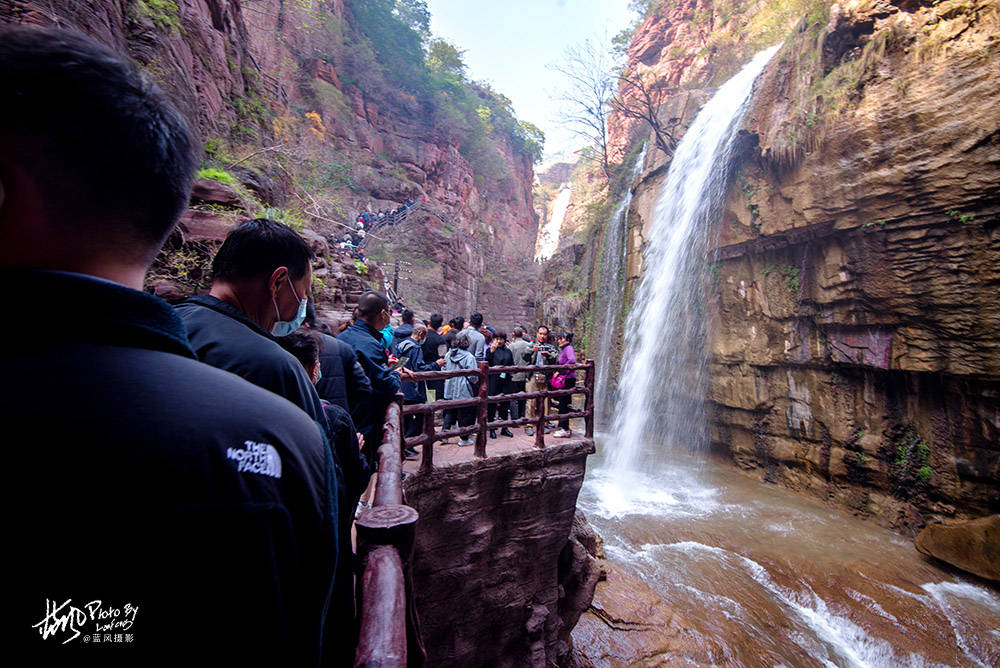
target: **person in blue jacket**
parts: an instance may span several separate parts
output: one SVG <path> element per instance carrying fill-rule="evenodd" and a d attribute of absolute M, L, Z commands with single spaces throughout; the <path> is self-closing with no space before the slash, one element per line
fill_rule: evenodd
<path fill-rule="evenodd" d="M 334 467 L 320 427 L 298 406 L 235 375 L 197 361 L 179 317 L 166 302 L 142 291 L 147 270 L 187 204 L 200 149 L 187 121 L 132 62 L 76 31 L 20 26 L 0 28 L 0 271 L 10 289 L 5 303 L 12 317 L 0 331 L 6 353 L 0 357 L 0 416 L 7 436 L 5 458 L 11 482 L 4 538 L 11 577 L 6 597 L 9 651 L 38 665 L 154 666 L 159 665 L 314 666 L 330 663 L 327 616 L 338 559 Z M 34 327 L 35 313 L 52 299 L 72 327 Z M 105 645 L 109 633 L 127 638 Z"/>
<path fill-rule="evenodd" d="M 364 439 L 364 452 L 374 471 L 376 462 L 375 456 L 382 441 L 382 427 L 386 408 L 401 389 L 401 374 L 409 375 L 409 370 L 394 371 L 389 368 L 388 357 L 381 332 L 388 325 L 390 318 L 386 296 L 374 291 L 367 291 L 360 296 L 357 309 L 357 316 L 351 325 L 340 334 L 337 338 L 353 347 L 372 387 L 372 394 L 366 410 L 360 411 L 355 418 L 356 425 Z"/>
<path fill-rule="evenodd" d="M 427 335 L 427 327 L 419 322 L 411 327 L 411 334 L 397 345 L 397 353 L 400 358 L 407 357 L 405 367 L 413 372 L 436 371 L 445 365 L 445 360 L 441 358 L 431 362 L 424 362 L 422 344 Z M 427 402 L 426 381 L 417 382 L 402 382 L 402 388 L 404 399 L 404 404 L 421 404 Z M 405 437 L 419 436 L 423 432 L 424 414 L 405 415 L 404 422 Z M 418 455 L 414 449 L 405 449 L 405 454 L 412 457 Z"/>

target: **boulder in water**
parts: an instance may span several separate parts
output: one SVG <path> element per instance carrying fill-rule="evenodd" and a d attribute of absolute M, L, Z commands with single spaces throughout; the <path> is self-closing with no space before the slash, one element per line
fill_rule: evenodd
<path fill-rule="evenodd" d="M 1000 513 L 971 521 L 953 522 L 927 525 L 916 537 L 915 544 L 917 550 L 926 555 L 934 557 L 964 570 L 995 581 L 1000 581 Z"/>

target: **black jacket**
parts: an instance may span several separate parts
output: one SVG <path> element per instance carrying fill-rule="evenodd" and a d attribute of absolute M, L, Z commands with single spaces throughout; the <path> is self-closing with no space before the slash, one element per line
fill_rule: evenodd
<path fill-rule="evenodd" d="M 442 368 L 434 361 L 425 364 L 421 347 L 413 338 L 408 337 L 398 343 L 397 354 L 401 357 L 408 357 L 405 367 L 415 372 L 437 371 Z M 425 380 L 418 382 L 402 382 L 401 387 L 405 402 L 424 403 L 427 399 Z"/>
<path fill-rule="evenodd" d="M 164 665 L 170 663 L 244 665 L 317 665 L 337 555 L 335 468 L 323 434 L 310 418 L 293 404 L 240 378 L 196 361 L 176 313 L 163 300 L 99 279 L 57 272 L 7 271 L 2 274 L 11 284 L 32 286 L 30 291 L 12 291 L 7 305 L 17 313 L 32 312 L 38 294 L 58 296 L 64 327 L 39 327 L 28 336 L 1 336 L 8 352 L 0 358 L 1 416 L 8 439 L 7 459 L 20 484 L 16 510 L 10 513 L 7 536 L 19 600 L 8 601 L 11 633 L 27 643 L 31 656 L 41 664 Z M 99 630 L 86 605 L 99 600 L 103 610 L 138 606 L 131 628 L 110 628 L 113 647 L 84 641 Z M 72 625 L 59 629 L 45 623 L 48 599 L 65 614 L 75 607 Z"/>
<path fill-rule="evenodd" d="M 443 337 L 434 330 L 428 327 L 426 340 L 422 343 L 423 357 L 426 362 L 435 362 L 439 359 L 443 358 L 447 351 L 447 345 Z"/>
<path fill-rule="evenodd" d="M 515 392 L 511 373 L 505 373 L 502 378 L 500 374 L 491 374 L 489 377 L 489 384 L 488 393 L 491 395 L 508 394 Z M 490 366 L 514 366 L 513 354 L 506 346 L 499 347 L 493 351 L 487 351 L 487 361 Z"/>
<path fill-rule="evenodd" d="M 380 333 L 363 320 L 357 320 L 338 336 L 338 340 L 350 344 L 358 354 L 358 358 L 372 386 L 372 394 L 366 410 L 360 411 L 356 417 L 356 425 L 366 440 L 365 451 L 376 452 L 379 445 L 373 442 L 380 439 L 385 410 L 401 387 L 401 380 L 399 374 L 389 370 L 387 356 Z"/>
<path fill-rule="evenodd" d="M 371 392 L 371 385 L 360 364 L 353 348 L 348 344 L 326 334 L 317 333 L 321 343 L 320 357 L 321 371 L 321 378 L 315 387 L 320 397 L 327 402 L 341 406 L 353 415 L 358 407 L 369 399 Z"/>
<path fill-rule="evenodd" d="M 325 425 L 325 416 L 320 398 L 305 369 L 297 359 L 278 344 L 273 337 L 234 307 L 210 295 L 200 295 L 186 300 L 175 307 L 186 328 L 191 346 L 200 360 L 210 365 L 236 374 L 258 386 L 284 397 L 301 408 L 321 425 Z"/>

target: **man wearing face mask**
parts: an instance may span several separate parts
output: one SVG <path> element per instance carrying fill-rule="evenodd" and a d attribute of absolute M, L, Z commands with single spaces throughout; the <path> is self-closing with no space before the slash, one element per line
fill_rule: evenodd
<path fill-rule="evenodd" d="M 364 451 L 374 471 L 375 465 L 375 455 L 382 440 L 382 428 L 385 410 L 401 387 L 401 373 L 410 378 L 410 371 L 404 368 L 398 373 L 389 369 L 387 352 L 380 332 L 390 323 L 387 298 L 374 290 L 362 293 L 358 303 L 357 316 L 353 323 L 337 337 L 339 341 L 347 343 L 353 347 L 372 387 L 371 399 L 364 414 L 355 415 L 356 426 L 365 438 Z"/>
<path fill-rule="evenodd" d="M 209 294 L 190 298 L 175 307 L 187 330 L 191 346 L 201 361 L 233 373 L 296 404 L 322 426 L 326 421 L 321 401 L 307 373 L 295 357 L 283 349 L 273 338 L 293 333 L 304 321 L 312 284 L 311 251 L 305 241 L 286 225 L 261 218 L 244 222 L 229 233 L 212 262 L 213 283 Z"/>

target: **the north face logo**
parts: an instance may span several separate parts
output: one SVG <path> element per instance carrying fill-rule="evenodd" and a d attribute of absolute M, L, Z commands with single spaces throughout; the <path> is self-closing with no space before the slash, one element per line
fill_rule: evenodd
<path fill-rule="evenodd" d="M 250 472 L 265 475 L 280 479 L 282 467 L 280 457 L 276 449 L 269 444 L 244 441 L 245 449 L 228 448 L 226 454 L 228 459 L 236 461 L 239 472 Z"/>

